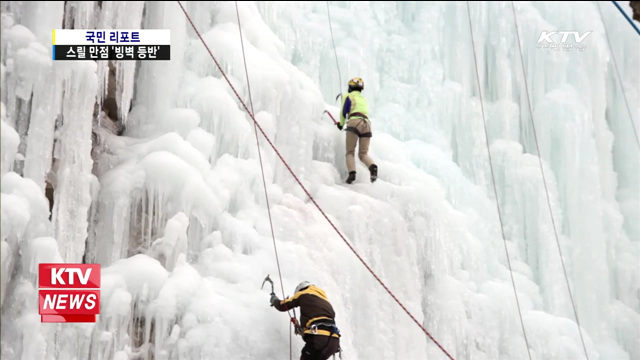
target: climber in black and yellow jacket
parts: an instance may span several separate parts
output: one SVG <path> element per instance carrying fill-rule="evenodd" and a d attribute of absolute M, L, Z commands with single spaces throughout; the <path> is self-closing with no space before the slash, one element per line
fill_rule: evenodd
<path fill-rule="evenodd" d="M 305 345 L 302 350 L 301 360 L 326 360 L 340 350 L 340 334 L 335 322 L 335 312 L 324 291 L 307 281 L 303 281 L 296 288 L 293 297 L 280 301 L 275 294 L 271 296 L 271 305 L 281 312 L 287 311 L 296 307 L 300 307 L 300 323 L 303 328 L 303 334 L 302 335 Z"/>

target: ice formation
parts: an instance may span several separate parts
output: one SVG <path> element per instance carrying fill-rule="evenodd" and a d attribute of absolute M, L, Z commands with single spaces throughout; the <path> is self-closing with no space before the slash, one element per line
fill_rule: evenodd
<path fill-rule="evenodd" d="M 407 308 L 455 359 L 585 359 L 581 336 L 590 359 L 640 360 L 640 147 L 630 125 L 640 123 L 640 38 L 611 3 L 515 2 L 518 31 L 510 2 L 237 2 L 248 69 L 246 77 L 235 2 L 183 2 L 194 23 L 244 102 L 249 102 L 249 81 L 256 120 L 310 193 L 351 244 Z M 265 274 L 278 277 L 258 155 L 262 155 L 282 276 L 276 285 L 278 296 L 288 296 L 300 280 L 311 280 L 326 290 L 336 310 L 345 357 L 351 359 L 442 359 L 446 358 L 371 276 L 311 202 L 261 134 L 257 147 L 253 122 L 175 2 L 31 2 L 2 1 L 1 37 L 2 163 L 2 330 L 2 359 L 281 359 L 289 354 L 289 319 L 268 306 L 268 292 L 259 288 Z M 67 28 L 171 28 L 171 62 L 52 62 L 49 31 L 62 25 Z M 96 324 L 41 324 L 37 304 L 37 263 L 58 261 L 102 264 L 101 314 Z M 335 98 L 352 76 L 362 76 L 372 112 L 373 132 L 371 155 L 380 167 L 378 182 L 369 184 L 364 166 L 358 164 L 358 181 L 345 186 L 344 137 L 321 111 L 338 113 Z M 550 51 L 535 46 L 542 30 L 591 31 L 582 50 Z M 577 326 L 559 250 L 562 255 L 582 331 Z M 521 325 L 511 276 L 514 280 L 523 320 Z M 498 191 L 494 194 L 488 148 Z M 303 341 L 293 338 L 294 357 Z M 478 62 L 480 90 L 476 79 L 474 49 Z M 496 205 L 504 225 L 504 243 Z M 117 112 L 100 111 L 115 104 Z"/>

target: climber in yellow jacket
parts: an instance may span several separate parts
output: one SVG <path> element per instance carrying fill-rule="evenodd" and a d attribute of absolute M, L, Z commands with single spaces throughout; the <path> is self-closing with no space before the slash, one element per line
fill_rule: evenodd
<path fill-rule="evenodd" d="M 350 80 L 348 84 L 348 93 L 343 97 L 343 101 L 340 113 L 340 121 L 337 125 L 338 129 L 342 130 L 346 124 L 346 163 L 349 173 L 346 183 L 350 184 L 354 182 L 356 178 L 355 153 L 356 144 L 359 144 L 358 158 L 366 165 L 370 172 L 370 181 L 373 182 L 377 180 L 377 166 L 368 154 L 370 142 L 372 136 L 368 105 L 366 100 L 361 93 L 364 88 L 363 79 L 356 77 Z"/>

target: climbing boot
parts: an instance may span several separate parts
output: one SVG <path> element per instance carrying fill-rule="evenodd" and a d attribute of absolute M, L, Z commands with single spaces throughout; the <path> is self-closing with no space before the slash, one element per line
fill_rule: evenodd
<path fill-rule="evenodd" d="M 346 181 L 347 184 L 350 184 L 354 182 L 356 178 L 356 173 L 355 171 L 351 171 L 350 173 L 349 171 L 349 175 Z"/>
<path fill-rule="evenodd" d="M 373 164 L 369 167 L 370 175 L 370 179 L 372 183 L 376 181 L 377 177 L 377 165 Z"/>

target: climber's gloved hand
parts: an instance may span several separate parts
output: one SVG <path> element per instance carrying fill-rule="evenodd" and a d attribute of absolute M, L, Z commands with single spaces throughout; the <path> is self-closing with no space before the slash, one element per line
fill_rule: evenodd
<path fill-rule="evenodd" d="M 270 300 L 271 306 L 273 306 L 281 301 L 279 299 L 275 294 L 271 294 L 271 296 Z"/>

